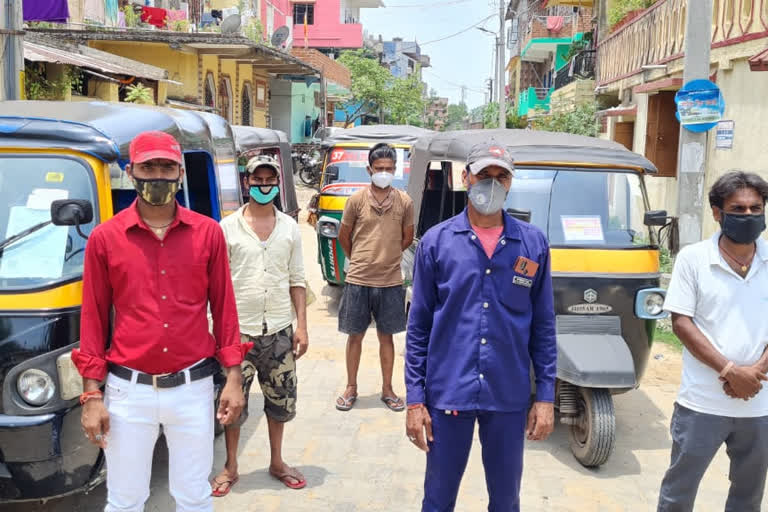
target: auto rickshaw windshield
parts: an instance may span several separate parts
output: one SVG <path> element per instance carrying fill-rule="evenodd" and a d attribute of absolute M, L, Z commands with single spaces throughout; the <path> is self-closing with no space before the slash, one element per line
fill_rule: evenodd
<path fill-rule="evenodd" d="M 369 149 L 332 148 L 328 157 L 328 165 L 332 165 L 338 168 L 338 177 L 326 174 L 323 181 L 323 186 L 336 183 L 370 183 L 370 176 L 367 171 Z M 410 171 L 410 151 L 403 148 L 396 148 L 397 159 L 395 170 L 395 177 L 392 183 L 393 187 L 403 190 L 407 188 Z"/>
<path fill-rule="evenodd" d="M 93 180 L 86 163 L 72 158 L 58 157 L 34 157 L 0 156 L 0 243 L 31 227 L 51 219 L 50 208 L 52 201 L 60 199 L 89 199 L 94 206 L 94 220 L 80 227 L 86 236 L 95 226 L 97 211 Z M 32 289 L 79 277 L 83 271 L 85 240 L 78 235 L 74 227 L 49 225 L 22 238 L 0 250 L 0 290 Z"/>
<path fill-rule="evenodd" d="M 532 223 L 544 231 L 547 235 L 551 246 L 582 246 L 614 248 L 645 246 L 650 245 L 649 231 L 643 222 L 645 207 L 644 193 L 639 176 L 628 172 L 522 169 L 518 168 L 505 204 L 506 209 L 530 211 Z"/>

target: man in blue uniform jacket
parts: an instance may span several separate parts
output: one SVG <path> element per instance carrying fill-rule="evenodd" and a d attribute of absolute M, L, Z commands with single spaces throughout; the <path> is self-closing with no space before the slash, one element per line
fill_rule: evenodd
<path fill-rule="evenodd" d="M 422 512 L 453 512 L 461 479 L 470 453 L 475 422 L 478 422 L 489 501 L 488 511 L 518 512 L 524 440 L 545 440 L 553 430 L 556 364 L 555 320 L 548 244 L 544 234 L 536 227 L 511 217 L 502 209 L 514 175 L 513 159 L 506 148 L 492 142 L 472 147 L 463 176 L 469 199 L 466 211 L 430 229 L 420 241 L 415 262 L 412 299 L 406 340 L 407 437 L 427 454 Z M 535 373 L 536 397 L 530 410 L 530 366 Z"/>

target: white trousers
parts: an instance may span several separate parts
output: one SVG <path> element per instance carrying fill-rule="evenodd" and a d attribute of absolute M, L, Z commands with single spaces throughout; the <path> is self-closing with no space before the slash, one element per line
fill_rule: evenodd
<path fill-rule="evenodd" d="M 106 384 L 105 402 L 110 418 L 110 426 L 105 453 L 107 468 L 107 504 L 104 512 L 143 512 L 145 503 L 149 497 L 153 453 L 161 424 L 167 442 L 169 458 L 169 490 L 176 503 L 176 512 L 213 512 L 211 489 L 208 479 L 213 466 L 214 414 L 214 392 L 212 376 L 173 388 L 155 390 L 152 385 L 138 384 L 135 372 L 131 382 L 109 374 Z"/>

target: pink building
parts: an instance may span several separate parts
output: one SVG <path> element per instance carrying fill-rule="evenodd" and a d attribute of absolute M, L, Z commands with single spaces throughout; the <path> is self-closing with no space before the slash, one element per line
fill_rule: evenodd
<path fill-rule="evenodd" d="M 363 30 L 360 20 L 360 10 L 364 8 L 374 8 L 383 7 L 383 0 L 303 0 L 299 1 L 283 0 L 260 0 L 260 13 L 268 38 L 280 26 L 289 26 L 294 47 L 305 47 L 305 35 L 304 20 L 306 15 L 307 24 L 306 45 L 324 52 L 337 54 L 339 50 L 363 47 Z"/>

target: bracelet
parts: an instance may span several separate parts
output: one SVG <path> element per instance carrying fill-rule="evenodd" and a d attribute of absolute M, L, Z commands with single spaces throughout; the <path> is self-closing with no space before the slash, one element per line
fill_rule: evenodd
<path fill-rule="evenodd" d="M 719 375 L 721 378 L 725 378 L 726 376 L 734 366 L 735 365 L 733 361 L 729 361 L 722 370 Z"/>
<path fill-rule="evenodd" d="M 93 391 L 85 392 L 80 395 L 79 401 L 81 406 L 85 404 L 89 399 L 94 398 L 103 399 L 103 393 L 99 390 L 95 390 Z"/>
<path fill-rule="evenodd" d="M 407 407 L 408 410 L 418 409 L 423 408 L 423 404 L 421 403 L 416 403 L 412 404 L 409 404 Z"/>

